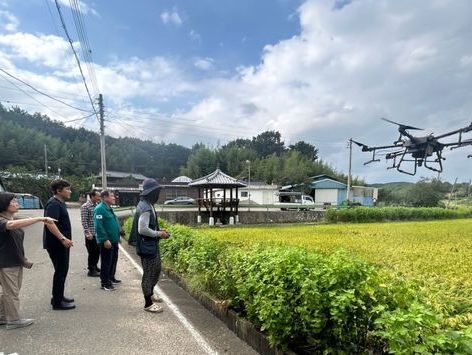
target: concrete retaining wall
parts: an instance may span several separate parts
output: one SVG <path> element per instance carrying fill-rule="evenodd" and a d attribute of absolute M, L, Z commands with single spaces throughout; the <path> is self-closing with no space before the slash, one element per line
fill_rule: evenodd
<path fill-rule="evenodd" d="M 317 222 L 323 220 L 325 215 L 325 211 L 249 211 L 243 211 L 239 213 L 240 223 L 243 224 L 268 224 L 272 223 L 276 224 L 283 223 L 312 222 Z"/>
<path fill-rule="evenodd" d="M 323 220 L 325 215 L 325 211 L 245 211 L 241 211 L 239 214 L 240 224 L 272 224 L 306 222 L 317 222 Z M 197 211 L 157 211 L 158 215 L 162 218 L 167 220 L 171 223 L 177 223 L 185 225 L 196 225 L 198 213 Z M 208 214 L 202 214 L 202 224 L 208 224 Z"/>

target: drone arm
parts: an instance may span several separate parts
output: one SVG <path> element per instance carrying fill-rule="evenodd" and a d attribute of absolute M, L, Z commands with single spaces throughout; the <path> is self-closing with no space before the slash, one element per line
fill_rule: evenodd
<path fill-rule="evenodd" d="M 451 136 L 457 134 L 463 135 L 462 134 L 462 133 L 466 133 L 472 131 L 472 122 L 469 126 L 459 129 L 449 132 L 443 134 L 435 137 L 436 139 L 440 139 Z"/>
<path fill-rule="evenodd" d="M 448 143 L 447 143 L 442 144 L 446 147 L 451 147 L 451 149 L 455 149 L 470 145 L 472 145 L 472 139 L 467 140 L 463 141 Z"/>

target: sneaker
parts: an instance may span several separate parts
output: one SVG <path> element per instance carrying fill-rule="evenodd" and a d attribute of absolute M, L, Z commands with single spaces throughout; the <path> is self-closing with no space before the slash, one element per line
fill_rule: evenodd
<path fill-rule="evenodd" d="M 98 271 L 94 270 L 90 270 L 89 272 L 88 270 L 87 276 L 92 277 L 99 277 L 100 275 L 100 273 Z"/>
<path fill-rule="evenodd" d="M 19 319 L 19 320 L 7 322 L 6 325 L 6 329 L 9 330 L 18 328 L 22 328 L 30 325 L 34 323 L 34 319 Z"/>
<path fill-rule="evenodd" d="M 117 284 L 123 282 L 121 280 L 114 278 L 111 279 L 112 283 Z"/>
<path fill-rule="evenodd" d="M 154 293 L 151 297 L 151 299 L 153 302 L 162 303 L 163 301 L 163 299 L 157 295 L 154 295 Z"/>
<path fill-rule="evenodd" d="M 158 305 L 154 303 L 149 306 L 150 307 L 145 307 L 144 310 L 148 312 L 155 313 L 162 313 L 163 311 L 163 310 L 162 306 Z"/>
<path fill-rule="evenodd" d="M 6 319 L 0 319 L 0 326 L 6 325 L 7 323 Z"/>
<path fill-rule="evenodd" d="M 106 291 L 114 291 L 117 289 L 112 285 L 102 285 L 101 288 L 102 289 Z"/>

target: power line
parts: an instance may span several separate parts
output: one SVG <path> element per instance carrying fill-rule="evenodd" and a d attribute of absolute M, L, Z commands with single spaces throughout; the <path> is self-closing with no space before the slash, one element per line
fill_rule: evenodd
<path fill-rule="evenodd" d="M 163 118 L 154 117 L 152 121 L 157 121 L 165 125 L 174 125 L 178 126 L 179 125 L 184 127 L 182 128 L 191 127 L 196 128 L 203 131 L 213 132 L 220 132 L 230 134 L 238 133 L 244 135 L 248 133 L 241 128 L 238 129 L 227 129 L 205 126 L 198 124 L 194 124 L 186 123 L 175 120 L 171 120 Z M 131 118 L 135 121 L 143 121 L 138 118 L 131 116 L 123 115 L 119 115 L 119 117 Z"/>
<path fill-rule="evenodd" d="M 44 104 L 36 104 L 28 102 L 17 101 L 16 99 L 4 98 L 5 99 L 0 99 L 1 102 L 4 102 L 10 104 L 22 105 L 26 105 L 34 107 L 43 107 L 46 105 Z M 48 109 L 49 108 L 61 109 L 62 107 L 57 106 L 53 105 L 47 105 Z M 20 91 L 19 89 L 18 91 Z"/>
<path fill-rule="evenodd" d="M 84 112 L 91 112 L 74 106 L 69 104 L 46 93 L 37 89 L 31 85 L 26 82 L 3 69 L 1 67 L 0 70 L 1 71 L 10 77 L 22 83 L 30 88 L 36 92 L 53 100 L 61 103 L 64 105 L 77 110 Z M 24 92 L 26 91 L 21 90 Z"/>
<path fill-rule="evenodd" d="M 30 106 L 34 106 L 39 107 L 37 106 L 45 107 L 49 109 L 60 117 L 65 118 L 65 117 L 56 112 L 51 110 L 51 106 L 47 106 L 43 104 L 40 105 L 22 102 L 18 102 L 9 100 L 4 100 L 0 99 L 0 103 L 2 102 L 12 104 L 26 105 Z M 63 121 L 58 121 L 61 123 L 68 123 L 77 121 L 81 120 L 82 122 L 79 123 L 79 126 L 83 126 L 87 119 L 95 115 L 94 112 L 93 114 L 86 116 L 74 119 Z"/>
<path fill-rule="evenodd" d="M 97 118 L 97 120 L 99 120 L 99 116 L 94 104 L 84 75 L 82 69 L 80 62 L 80 59 L 79 59 L 74 47 L 70 36 L 69 35 L 61 10 L 59 5 L 58 0 L 55 0 L 56 7 L 58 11 L 62 26 L 69 42 L 75 58 L 81 75 L 83 80 L 83 81 L 90 103 Z"/>
<path fill-rule="evenodd" d="M 80 8 L 80 4 L 78 0 L 69 0 L 71 6 L 71 10 L 73 17 L 77 33 L 81 47 L 83 56 L 91 82 L 96 94 L 98 94 L 99 90 L 96 76 L 93 64 L 92 52 L 90 44 L 88 38 L 87 34 L 84 20 L 83 15 Z"/>
<path fill-rule="evenodd" d="M 128 132 L 130 132 L 130 128 L 133 131 L 137 131 L 142 134 L 142 137 L 152 140 L 159 137 L 149 135 L 149 131 L 146 131 L 142 128 L 138 126 L 134 125 L 134 126 L 127 123 L 127 122 L 120 119 L 116 119 L 112 121 L 107 121 L 113 124 L 118 124 Z M 203 139 L 207 139 L 210 138 L 210 134 L 207 136 L 204 135 L 204 133 L 199 135 L 200 134 L 190 133 L 187 129 L 187 131 L 178 130 L 166 129 L 164 133 L 185 134 L 185 136 L 190 136 Z M 225 137 L 230 138 L 236 138 L 239 136 L 236 134 L 227 133 L 229 134 L 225 134 Z M 177 128 L 181 128 L 185 129 L 185 127 L 175 127 Z M 128 127 L 124 127 L 125 124 Z M 138 138 L 140 137 L 135 137 Z"/>
<path fill-rule="evenodd" d="M 19 88 L 0 85 L 0 88 L 3 89 L 13 91 L 21 91 L 18 89 Z M 77 101 L 77 98 L 69 98 L 62 96 L 63 97 L 57 96 L 56 97 L 60 99 L 73 101 Z M 47 90 L 51 93 L 55 92 L 60 93 L 63 95 L 67 95 L 67 93 L 57 91 Z M 58 107 L 60 106 L 56 106 L 54 107 Z M 63 108 L 62 105 L 61 108 Z M 53 107 L 55 106 L 50 106 Z"/>
<path fill-rule="evenodd" d="M 13 82 L 8 79 L 2 75 L 0 73 L 0 77 L 1 77 L 8 82 L 16 87 L 26 95 L 31 98 L 42 106 L 50 110 L 60 116 L 61 117 L 65 118 L 64 117 L 55 111 L 51 109 L 51 108 L 35 98 L 35 97 L 31 95 L 26 91 L 21 88 Z"/>
<path fill-rule="evenodd" d="M 81 125 L 89 118 L 94 116 L 96 114 L 92 113 L 94 114 L 90 114 L 90 115 L 78 118 L 65 121 L 62 121 L 62 123 L 68 123 L 77 121 L 82 120 L 83 120 L 85 121 L 81 123 Z"/>
<path fill-rule="evenodd" d="M 54 28 L 58 37 L 61 37 L 60 33 L 54 18 L 51 8 L 49 4 L 49 0 L 44 0 L 48 9 L 48 11 L 50 15 Z"/>

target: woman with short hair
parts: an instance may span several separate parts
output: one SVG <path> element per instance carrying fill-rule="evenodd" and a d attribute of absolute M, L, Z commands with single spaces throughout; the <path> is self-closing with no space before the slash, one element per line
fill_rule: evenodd
<path fill-rule="evenodd" d="M 33 265 L 27 261 L 25 257 L 23 244 L 24 234 L 22 228 L 26 227 L 38 222 L 42 222 L 46 224 L 54 224 L 54 219 L 47 217 L 39 217 L 14 220 L 14 214 L 20 209 L 15 194 L 4 192 L 0 192 L 0 284 L 1 288 L 0 293 L 0 325 L 6 325 L 7 329 L 21 328 L 32 324 L 34 319 L 23 319 L 19 317 L 19 292 L 21 287 L 23 275 L 23 267 L 30 267 Z"/>

